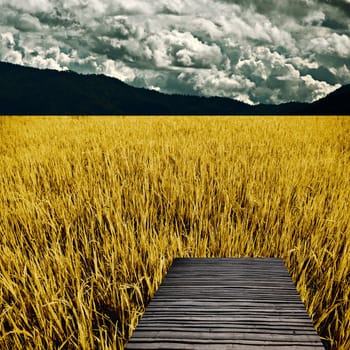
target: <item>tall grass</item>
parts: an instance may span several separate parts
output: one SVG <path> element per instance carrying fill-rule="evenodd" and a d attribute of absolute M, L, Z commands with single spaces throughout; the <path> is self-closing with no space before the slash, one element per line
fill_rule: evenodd
<path fill-rule="evenodd" d="M 282 257 L 285 262 L 318 332 L 332 349 L 350 349 L 350 247 L 349 208 L 350 120 L 345 118 L 219 117 L 129 118 L 20 118 L 0 118 L 0 349 L 121 349 L 136 326 L 148 300 L 156 290 L 174 257 Z"/>

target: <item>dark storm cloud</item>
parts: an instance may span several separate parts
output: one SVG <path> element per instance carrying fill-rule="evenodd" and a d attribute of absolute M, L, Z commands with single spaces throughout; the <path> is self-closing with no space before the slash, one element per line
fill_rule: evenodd
<path fill-rule="evenodd" d="M 307 15 L 310 9 L 315 3 L 314 1 L 300 0 L 291 1 L 289 0 L 278 0 L 280 1 L 272 0 L 218 0 L 224 3 L 233 4 L 246 8 L 251 7 L 257 12 L 261 14 L 268 15 L 274 14 L 277 20 L 281 15 L 286 14 L 289 16 L 301 18 Z"/>
<path fill-rule="evenodd" d="M 137 27 L 128 22 L 127 18 L 119 16 L 109 17 L 102 22 L 97 29 L 97 31 L 100 35 L 104 35 L 112 38 L 121 39 L 127 39 L 131 37 L 137 36 Z"/>
<path fill-rule="evenodd" d="M 350 5 L 349 1 L 345 0 L 318 0 L 320 1 L 316 1 L 320 4 L 331 6 L 340 10 L 347 16 L 349 17 L 350 15 Z"/>
<path fill-rule="evenodd" d="M 102 73 L 116 77 L 132 84 L 171 93 L 227 96 L 251 103 L 279 103 L 292 100 L 310 101 L 321 97 L 343 84 L 350 82 L 350 25 L 349 21 L 350 5 L 347 1 L 298 0 L 293 2 L 286 0 L 199 0 L 190 2 L 186 0 L 161 0 L 157 2 L 142 0 L 0 0 L 0 60 L 45 68 L 76 70 L 85 73 Z"/>
<path fill-rule="evenodd" d="M 350 3 L 345 0 L 297 0 L 293 1 L 287 0 L 278 0 L 280 1 L 272 0 L 218 0 L 225 3 L 234 4 L 244 7 L 252 7 L 258 12 L 264 14 L 274 14 L 278 17 L 282 14 L 286 14 L 293 17 L 300 18 L 307 16 L 310 10 L 315 10 L 323 7 L 327 11 L 338 10 L 347 16 L 350 16 Z"/>
<path fill-rule="evenodd" d="M 79 21 L 75 18 L 74 14 L 63 9 L 59 10 L 56 7 L 53 11 L 49 12 L 38 12 L 37 11 L 36 16 L 41 23 L 47 25 L 52 28 L 63 28 L 61 27 L 65 28 L 77 26 L 79 25 Z"/>

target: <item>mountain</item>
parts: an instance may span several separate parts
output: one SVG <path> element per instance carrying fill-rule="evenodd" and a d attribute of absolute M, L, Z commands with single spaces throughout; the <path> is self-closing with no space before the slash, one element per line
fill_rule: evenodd
<path fill-rule="evenodd" d="M 345 85 L 336 90 L 325 97 L 309 105 L 305 109 L 305 113 L 311 115 L 350 115 L 350 85 Z"/>
<path fill-rule="evenodd" d="M 174 95 L 167 95 L 154 91 L 141 88 L 134 88 L 116 79 L 100 75 L 82 75 L 68 71 L 60 72 L 52 70 L 42 70 L 5 63 L 0 63 L 0 114 L 5 115 L 118 115 L 174 115 L 223 114 L 249 114 L 251 110 L 250 106 L 240 102 L 218 97 L 209 98 L 192 96 Z"/>
<path fill-rule="evenodd" d="M 264 105 L 252 106 L 232 99 L 219 97 L 206 97 L 162 94 L 156 91 L 133 87 L 126 84 L 117 79 L 101 75 L 83 75 L 69 71 L 60 72 L 52 70 L 43 70 L 0 62 L 0 115 L 256 115 L 292 115 L 315 114 L 350 115 L 350 107 L 346 102 L 350 95 L 350 86 L 345 86 L 326 97 L 312 104 L 298 103 L 289 103 L 278 105 Z"/>

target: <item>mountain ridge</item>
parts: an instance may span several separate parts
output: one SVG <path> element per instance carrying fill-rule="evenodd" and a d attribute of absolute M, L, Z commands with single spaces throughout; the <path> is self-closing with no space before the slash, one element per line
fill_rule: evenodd
<path fill-rule="evenodd" d="M 350 106 L 347 102 L 350 96 L 350 85 L 346 85 L 317 101 L 310 103 L 291 102 L 278 105 L 258 105 L 252 106 L 239 101 L 223 97 L 209 97 L 174 94 L 170 95 L 147 89 L 133 87 L 115 78 L 94 74 L 85 75 L 70 71 L 59 71 L 27 67 L 9 63 L 0 62 L 0 115 L 350 115 Z"/>

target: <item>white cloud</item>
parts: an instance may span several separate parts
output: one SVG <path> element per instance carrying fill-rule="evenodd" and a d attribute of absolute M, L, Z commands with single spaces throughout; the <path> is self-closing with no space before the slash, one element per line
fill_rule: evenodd
<path fill-rule="evenodd" d="M 330 93 L 336 89 L 340 87 L 340 84 L 336 84 L 335 86 L 330 85 L 325 82 L 318 81 L 313 79 L 310 75 L 306 75 L 306 76 L 301 77 L 302 80 L 305 84 L 306 89 L 308 93 L 311 97 L 309 102 L 314 101 L 321 98 Z"/>
<path fill-rule="evenodd" d="M 320 25 L 326 18 L 326 16 L 324 12 L 320 10 L 316 10 L 311 12 L 304 18 L 303 22 L 308 25 Z"/>
<path fill-rule="evenodd" d="M 12 32 L 7 32 L 5 33 L 1 33 L 0 36 L 0 60 L 17 64 L 23 64 L 22 55 L 22 53 L 16 50 L 16 40 Z"/>
<path fill-rule="evenodd" d="M 236 68 L 237 71 L 246 76 L 251 76 L 265 80 L 272 76 L 275 77 L 282 77 L 288 75 L 293 75 L 292 71 L 292 67 L 287 61 L 285 57 L 277 52 L 273 51 L 265 47 L 259 46 L 256 48 L 250 48 L 245 51 L 242 59 L 237 63 Z"/>
<path fill-rule="evenodd" d="M 107 60 L 102 63 L 102 65 L 98 67 L 98 72 L 106 75 L 109 76 L 117 78 L 123 81 L 132 81 L 135 79 L 136 75 L 134 70 L 124 65 L 123 63 L 111 60 Z"/>
<path fill-rule="evenodd" d="M 317 69 L 319 66 L 320 65 L 316 62 L 309 59 L 307 59 L 296 56 L 297 57 L 292 57 L 287 59 L 286 61 L 291 64 L 298 69 Z"/>
<path fill-rule="evenodd" d="M 16 25 L 15 23 L 15 28 L 21 31 L 27 32 L 28 31 L 38 31 L 41 29 L 41 25 L 39 20 L 37 19 L 39 18 L 34 17 L 29 14 L 22 14 L 18 19 Z"/>
<path fill-rule="evenodd" d="M 177 66 L 178 65 L 188 67 L 205 68 L 209 68 L 212 66 L 216 66 L 220 64 L 222 60 L 222 56 L 220 48 L 215 44 L 209 45 L 200 41 L 200 40 L 196 38 L 190 33 L 182 33 L 177 31 L 173 31 L 165 34 L 163 38 L 167 51 L 172 57 L 172 63 Z"/>
<path fill-rule="evenodd" d="M 190 72 L 183 72 L 178 77 L 179 80 L 192 85 L 195 91 L 198 91 L 208 96 L 224 96 L 234 98 L 244 97 L 246 91 L 248 91 L 256 86 L 253 82 L 243 76 L 227 73 L 229 72 L 220 71 L 215 68 L 208 70 L 198 70 Z M 245 98 L 245 102 L 252 103 L 252 102 L 249 98 Z"/>
<path fill-rule="evenodd" d="M 350 59 L 350 36 L 343 34 L 340 35 L 336 33 L 333 33 L 325 37 L 318 37 L 311 39 L 307 48 L 309 50 L 315 52 L 319 54 L 329 54 L 344 58 L 349 57 Z"/>
<path fill-rule="evenodd" d="M 48 0 L 0 0 L 0 5 L 9 5 L 16 8 L 20 10 L 27 11 L 31 13 L 34 12 L 43 11 L 48 12 L 53 10 L 53 6 L 51 2 Z"/>
<path fill-rule="evenodd" d="M 43 69 L 49 69 L 60 70 L 58 71 L 64 70 L 61 66 L 55 59 L 51 58 L 44 58 L 40 56 L 36 56 L 26 62 L 33 66 Z"/>
<path fill-rule="evenodd" d="M 10 62 L 12 63 L 21 65 L 24 64 L 22 56 L 20 52 L 16 51 L 9 51 L 2 55 L 2 60 L 4 60 L 6 62 Z"/>
<path fill-rule="evenodd" d="M 13 33 L 9 32 L 5 32 L 7 33 L 0 33 L 1 42 L 1 46 L 0 49 L 6 47 L 6 48 L 10 48 L 15 46 L 15 42 Z"/>

